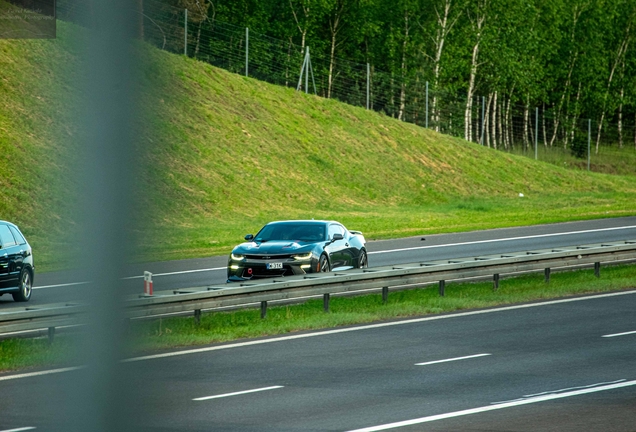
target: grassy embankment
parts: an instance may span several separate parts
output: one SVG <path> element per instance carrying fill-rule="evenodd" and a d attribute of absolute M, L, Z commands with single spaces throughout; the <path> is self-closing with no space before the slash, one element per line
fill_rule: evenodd
<path fill-rule="evenodd" d="M 208 65 L 141 45 L 140 128 L 137 143 L 143 155 L 136 177 L 140 190 L 137 202 L 144 211 L 139 218 L 139 256 L 148 261 L 224 254 L 248 232 L 253 232 L 268 220 L 286 218 L 333 218 L 373 239 L 636 214 L 636 183 L 633 176 L 613 176 L 568 169 L 485 148 L 336 101 L 306 95 L 216 69 Z M 40 272 L 66 266 L 64 252 L 76 234 L 76 205 L 81 175 L 81 157 L 80 56 L 75 44 L 83 38 L 81 29 L 59 21 L 57 40 L 0 40 L 0 158 L 1 218 L 13 220 L 23 227 L 35 249 Z M 624 149 L 624 160 L 636 161 L 633 149 Z"/>

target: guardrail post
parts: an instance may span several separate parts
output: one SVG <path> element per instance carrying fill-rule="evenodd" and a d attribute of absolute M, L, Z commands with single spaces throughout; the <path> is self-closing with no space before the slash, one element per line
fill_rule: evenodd
<path fill-rule="evenodd" d="M 55 332 L 55 327 L 48 327 L 48 343 L 51 344 L 53 343 Z"/>
<path fill-rule="evenodd" d="M 594 273 L 597 278 L 600 278 L 600 262 L 595 262 L 594 265 Z"/>
<path fill-rule="evenodd" d="M 198 327 L 200 325 L 201 313 L 201 309 L 195 309 L 194 312 L 194 317 L 195 323 Z"/>
<path fill-rule="evenodd" d="M 260 313 L 261 319 L 262 319 L 266 318 L 267 310 L 267 301 L 261 301 Z"/>
<path fill-rule="evenodd" d="M 499 287 L 499 274 L 494 274 L 493 279 L 493 290 L 496 291 Z"/>
<path fill-rule="evenodd" d="M 385 305 L 388 301 L 388 293 L 389 287 L 383 287 L 382 290 L 382 300 Z"/>
<path fill-rule="evenodd" d="M 550 277 L 551 269 L 549 268 L 545 268 L 544 272 L 545 276 L 545 283 L 549 283 L 550 281 Z"/>
<path fill-rule="evenodd" d="M 440 280 L 439 283 L 439 294 L 440 296 L 444 296 L 445 294 L 445 280 Z"/>
<path fill-rule="evenodd" d="M 330 294 L 326 293 L 324 294 L 323 295 L 323 304 L 324 312 L 329 312 L 329 311 Z"/>

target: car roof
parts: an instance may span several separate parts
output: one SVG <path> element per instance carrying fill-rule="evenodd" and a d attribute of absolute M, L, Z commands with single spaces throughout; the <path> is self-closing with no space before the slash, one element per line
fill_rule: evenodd
<path fill-rule="evenodd" d="M 291 220 L 273 221 L 266 224 L 266 225 L 277 224 L 298 223 L 307 223 L 324 224 L 337 223 L 341 225 L 340 223 L 336 221 L 320 220 L 315 220 L 311 219 L 313 220 Z"/>
<path fill-rule="evenodd" d="M 6 224 L 11 225 L 17 228 L 17 227 L 18 226 L 13 223 L 8 221 L 0 220 L 0 223 L 2 223 Z"/>

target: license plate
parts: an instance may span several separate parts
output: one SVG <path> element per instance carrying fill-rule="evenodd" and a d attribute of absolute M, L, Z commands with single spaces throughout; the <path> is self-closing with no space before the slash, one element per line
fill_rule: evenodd
<path fill-rule="evenodd" d="M 275 269 L 282 269 L 283 267 L 283 263 L 281 262 L 274 262 L 272 263 L 266 263 L 266 267 L 268 270 Z"/>

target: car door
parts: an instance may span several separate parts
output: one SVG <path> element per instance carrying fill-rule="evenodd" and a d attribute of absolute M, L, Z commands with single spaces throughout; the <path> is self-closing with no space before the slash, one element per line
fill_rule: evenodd
<path fill-rule="evenodd" d="M 24 266 L 25 259 L 29 256 L 30 251 L 27 243 L 25 238 L 21 234 L 14 226 L 9 225 L 9 228 L 15 240 L 16 244 L 13 248 L 14 248 L 14 271 L 19 279 L 21 273 Z"/>
<path fill-rule="evenodd" d="M 344 228 L 338 224 L 330 224 L 328 229 L 329 239 L 331 242 L 327 248 L 330 258 L 331 267 L 332 269 L 345 266 L 349 266 L 347 256 L 347 239 L 344 237 L 345 233 Z M 338 240 L 333 240 L 335 234 L 339 234 L 343 237 Z"/>
<path fill-rule="evenodd" d="M 357 251 L 355 247 L 350 240 L 351 239 L 349 231 L 342 225 L 338 224 L 339 230 L 343 235 L 344 247 L 341 251 L 343 263 L 342 265 L 348 267 L 355 267 L 357 264 L 356 259 L 357 255 Z"/>
<path fill-rule="evenodd" d="M 16 274 L 15 264 L 16 258 L 16 242 L 7 224 L 0 224 L 0 289 L 14 287 L 18 286 L 19 272 Z"/>

